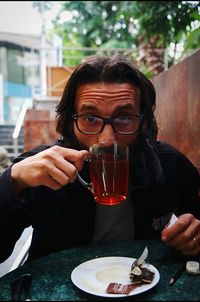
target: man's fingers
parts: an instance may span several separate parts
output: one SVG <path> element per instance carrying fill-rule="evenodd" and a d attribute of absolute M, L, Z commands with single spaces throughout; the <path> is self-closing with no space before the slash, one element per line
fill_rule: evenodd
<path fill-rule="evenodd" d="M 199 236 L 200 228 L 200 221 L 195 218 L 192 214 L 187 213 L 180 216 L 179 217 L 175 224 L 174 224 L 170 227 L 162 231 L 162 240 L 166 242 L 168 242 L 166 243 L 182 253 L 184 255 L 196 255 L 200 250 L 200 234 Z"/>
<path fill-rule="evenodd" d="M 189 214 L 181 216 L 180 216 L 176 222 L 171 226 L 169 228 L 165 228 L 162 232 L 161 234 L 162 236 L 162 240 L 165 241 L 169 241 L 176 237 L 181 233 L 185 231 L 189 226 L 191 222 L 192 216 L 191 218 Z"/>
<path fill-rule="evenodd" d="M 55 162 L 58 167 L 62 169 L 61 165 L 63 165 L 63 171 L 66 171 L 65 166 L 66 166 L 63 160 L 65 160 L 66 163 L 69 162 L 75 165 L 78 171 L 80 171 L 83 165 L 84 161 L 87 157 L 89 153 L 87 150 L 83 150 L 79 151 L 72 149 L 65 148 L 57 146 L 55 146 L 45 154 L 44 155 L 44 156 L 47 160 Z"/>
<path fill-rule="evenodd" d="M 13 165 L 11 172 L 12 177 L 16 193 L 18 194 L 22 191 L 27 187 L 36 187 L 40 185 L 44 185 L 55 190 L 59 189 L 60 187 L 72 182 L 76 179 L 78 170 L 80 170 L 85 160 L 89 153 L 87 150 L 78 151 L 73 149 L 69 149 L 62 147 L 54 146 L 46 150 L 40 152 L 17 163 Z"/>
<path fill-rule="evenodd" d="M 72 173 L 68 167 L 67 173 L 63 171 L 59 168 L 54 165 L 52 165 L 52 166 L 48 168 L 48 172 L 49 176 L 50 177 L 56 181 L 59 185 L 63 186 L 67 184 L 70 180 L 74 178 L 74 175 L 76 175 L 76 168 L 72 165 L 71 164 L 73 172 L 72 170 Z"/>
<path fill-rule="evenodd" d="M 50 178 L 46 178 L 44 182 L 44 186 L 46 186 L 53 190 L 58 190 L 62 187 L 58 182 L 53 179 L 54 178 L 48 177 Z"/>

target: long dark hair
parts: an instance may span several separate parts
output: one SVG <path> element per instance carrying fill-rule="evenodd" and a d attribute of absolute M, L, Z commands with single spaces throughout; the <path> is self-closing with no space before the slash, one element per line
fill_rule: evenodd
<path fill-rule="evenodd" d="M 150 80 L 143 74 L 137 68 L 131 61 L 120 55 L 115 55 L 110 57 L 96 56 L 87 57 L 84 62 L 77 66 L 71 75 L 67 83 L 60 101 L 56 108 L 57 118 L 57 130 L 66 140 L 70 142 L 74 141 L 73 128 L 73 121 L 72 117 L 75 112 L 74 104 L 77 89 L 81 84 L 105 82 L 106 83 L 129 83 L 139 88 L 140 92 L 140 113 L 144 115 L 144 120 L 145 126 L 142 133 L 151 141 L 157 138 L 157 124 L 154 116 L 155 104 L 155 100 L 156 96 L 154 87 Z"/>

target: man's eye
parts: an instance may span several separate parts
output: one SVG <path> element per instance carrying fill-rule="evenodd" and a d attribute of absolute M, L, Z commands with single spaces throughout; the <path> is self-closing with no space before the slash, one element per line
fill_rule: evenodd
<path fill-rule="evenodd" d="M 120 116 L 116 118 L 115 121 L 118 122 L 125 122 L 123 123 L 128 122 L 129 122 L 133 119 L 129 116 Z"/>
<path fill-rule="evenodd" d="M 93 116 L 87 116 L 85 117 L 84 118 L 85 122 L 91 123 L 95 123 L 98 122 L 99 119 L 97 117 Z"/>

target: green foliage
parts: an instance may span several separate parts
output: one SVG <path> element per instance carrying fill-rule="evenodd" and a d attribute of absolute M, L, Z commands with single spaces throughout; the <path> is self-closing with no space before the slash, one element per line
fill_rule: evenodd
<path fill-rule="evenodd" d="M 189 49 L 196 49 L 200 47 L 200 26 L 196 26 L 196 28 L 191 31 L 187 32 L 185 40 L 185 50 L 187 51 Z M 196 11 L 193 15 L 193 19 L 196 21 L 193 23 L 198 24 L 196 23 L 200 24 L 200 13 L 196 13 Z"/>
<path fill-rule="evenodd" d="M 188 33 L 185 44 L 185 50 L 196 49 L 200 47 L 200 27 L 196 29 L 191 32 Z"/>
<path fill-rule="evenodd" d="M 195 20 L 194 15 L 198 14 L 199 5 L 199 1 L 135 1 L 135 6 L 134 15 L 137 19 L 140 26 L 139 31 L 147 40 L 153 35 L 160 35 L 161 42 L 162 42 L 165 48 L 172 42 L 176 44 L 176 43 L 180 41 L 184 33 L 188 32 L 191 28 L 191 22 Z"/>
<path fill-rule="evenodd" d="M 168 48 L 171 42 L 175 45 L 181 41 L 185 41 L 185 49 L 198 48 L 200 44 L 200 22 L 199 18 L 200 6 L 200 1 L 62 1 L 62 11 L 68 11 L 71 15 L 71 19 L 60 24 L 60 15 L 58 15 L 55 21 L 55 31 L 63 38 L 64 46 L 73 47 L 87 47 L 105 50 L 111 48 L 116 48 L 133 49 L 136 54 L 139 44 L 139 36 L 142 40 L 142 44 L 146 43 L 154 48 Z M 86 51 L 77 51 L 81 58 L 90 54 Z M 195 29 L 193 26 L 194 20 L 199 20 Z M 72 59 L 68 59 L 67 63 L 73 65 Z M 77 56 L 74 50 L 71 57 Z M 170 58 L 173 65 L 175 55 L 174 51 L 174 58 Z M 145 65 L 143 70 L 147 69 Z"/>
<path fill-rule="evenodd" d="M 115 46 L 118 42 L 120 47 L 125 40 L 129 48 L 134 42 L 134 37 L 130 33 L 128 28 L 130 24 L 129 17 L 123 13 L 125 6 L 127 9 L 127 3 L 130 1 L 66 1 L 63 5 L 63 9 L 71 12 L 72 18 L 70 22 L 66 22 L 63 27 L 63 35 L 68 38 L 76 27 L 76 36 L 80 44 L 86 47 L 96 47 L 104 44 L 109 42 L 110 40 L 115 41 Z M 58 17 L 57 21 L 60 19 Z"/>
<path fill-rule="evenodd" d="M 106 45 L 110 40 L 115 41 L 114 45 L 123 45 L 126 47 L 132 47 L 132 45 L 137 45 L 137 39 L 138 35 L 142 35 L 147 42 L 152 35 L 160 36 L 160 43 L 166 47 L 172 42 L 176 43 L 180 41 L 183 34 L 191 30 L 191 22 L 195 20 L 200 6 L 199 1 L 63 1 L 63 10 L 71 12 L 72 16 L 71 21 L 65 22 L 62 28 L 64 37 L 70 40 L 69 36 L 73 33 L 81 46 L 92 47 Z M 57 27 L 59 23 L 59 16 L 57 19 Z"/>

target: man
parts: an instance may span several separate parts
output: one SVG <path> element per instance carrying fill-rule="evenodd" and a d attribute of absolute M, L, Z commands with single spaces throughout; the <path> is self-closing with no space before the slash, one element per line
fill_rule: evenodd
<path fill-rule="evenodd" d="M 60 102 L 57 107 L 57 130 L 62 136 L 54 146 L 41 147 L 21 155 L 14 162 L 0 177 L 0 237 L 1 243 L 0 258 L 3 262 L 11 253 L 16 242 L 25 228 L 32 225 L 33 229 L 33 236 L 28 259 L 33 259 L 55 251 L 99 241 L 108 240 L 134 240 L 134 238 L 160 238 L 168 244 L 185 255 L 194 256 L 200 252 L 200 201 L 198 196 L 199 184 L 199 175 L 190 161 L 182 154 L 169 145 L 157 141 L 157 128 L 154 116 L 155 100 L 155 91 L 152 83 L 130 62 L 121 56 L 115 56 L 108 58 L 95 56 L 88 59 L 77 67 L 69 79 Z M 123 204 L 114 206 L 100 206 L 95 203 L 92 193 L 79 182 L 77 178 L 78 170 L 84 179 L 88 180 L 88 166 L 85 160 L 88 155 L 88 148 L 93 144 L 105 139 L 122 141 L 130 146 L 130 166 L 129 189 L 127 199 Z M 173 212 L 179 217 L 178 221 L 170 227 L 165 228 Z M 91 124 L 95 130 L 91 131 Z"/>

